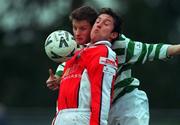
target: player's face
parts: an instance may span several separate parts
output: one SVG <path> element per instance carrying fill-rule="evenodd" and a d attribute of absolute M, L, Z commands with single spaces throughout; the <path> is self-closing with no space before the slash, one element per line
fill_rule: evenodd
<path fill-rule="evenodd" d="M 104 14 L 100 14 L 102 15 L 99 15 L 97 19 L 96 20 L 96 21 L 92 28 L 91 33 L 91 40 L 93 43 L 101 40 L 105 40 L 112 41 L 113 35 L 114 33 L 112 32 L 114 28 L 114 20 L 110 15 Z"/>
<path fill-rule="evenodd" d="M 72 20 L 73 31 L 76 42 L 80 45 L 82 45 L 88 43 L 90 40 L 90 34 L 92 26 L 91 25 L 88 21 L 84 20 L 79 21 L 77 20 Z"/>

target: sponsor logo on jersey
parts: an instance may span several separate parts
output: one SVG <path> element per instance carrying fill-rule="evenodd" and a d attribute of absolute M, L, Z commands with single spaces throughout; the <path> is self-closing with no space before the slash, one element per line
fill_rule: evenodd
<path fill-rule="evenodd" d="M 62 80 L 60 81 L 62 81 L 72 78 L 81 78 L 81 73 L 78 72 L 81 67 L 79 64 L 73 64 L 72 66 L 66 69 L 62 77 Z"/>
<path fill-rule="evenodd" d="M 100 57 L 99 63 L 105 65 L 113 67 L 113 68 L 117 69 L 117 65 L 115 61 L 111 59 L 104 57 Z"/>

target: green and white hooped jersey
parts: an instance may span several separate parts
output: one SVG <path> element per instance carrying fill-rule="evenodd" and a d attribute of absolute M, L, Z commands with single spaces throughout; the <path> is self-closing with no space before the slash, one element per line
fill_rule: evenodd
<path fill-rule="evenodd" d="M 132 74 L 131 69 L 134 64 L 138 64 L 139 63 L 144 64 L 146 61 L 161 60 L 168 58 L 167 51 L 167 49 L 170 45 L 159 43 L 161 44 L 149 44 L 136 41 L 132 41 L 131 39 L 127 38 L 123 35 L 121 35 L 118 40 L 115 41 L 112 46 L 112 49 L 116 52 L 118 60 L 118 66 L 117 77 L 115 82 L 114 91 L 114 95 L 113 102 L 114 102 L 123 95 L 127 92 L 129 92 L 135 88 L 137 88 L 138 87 L 140 83 L 139 80 L 131 76 Z M 64 64 L 64 63 L 58 66 L 56 73 L 58 76 L 62 75 Z"/>

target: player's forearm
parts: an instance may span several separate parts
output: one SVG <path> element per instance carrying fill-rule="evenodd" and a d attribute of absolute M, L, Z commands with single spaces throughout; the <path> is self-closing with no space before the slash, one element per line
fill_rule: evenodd
<path fill-rule="evenodd" d="M 167 52 L 168 56 L 170 56 L 179 55 L 180 53 L 180 44 L 178 45 L 173 45 L 168 47 L 168 54 Z"/>

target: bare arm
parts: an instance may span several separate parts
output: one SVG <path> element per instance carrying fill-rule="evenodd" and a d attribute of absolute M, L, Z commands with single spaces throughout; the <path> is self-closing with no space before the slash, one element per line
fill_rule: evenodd
<path fill-rule="evenodd" d="M 168 47 L 168 53 L 167 51 L 168 56 L 172 56 L 179 55 L 180 53 L 180 44 L 176 45 L 173 45 Z"/>

